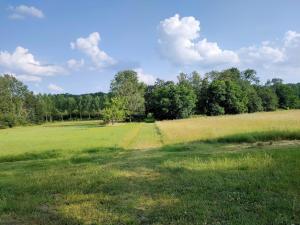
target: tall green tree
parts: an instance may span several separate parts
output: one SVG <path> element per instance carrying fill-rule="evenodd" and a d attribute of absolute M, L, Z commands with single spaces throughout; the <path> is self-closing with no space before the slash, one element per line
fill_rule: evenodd
<path fill-rule="evenodd" d="M 14 77 L 9 75 L 0 76 L 0 127 L 4 127 L 8 126 L 11 127 L 20 124 L 39 122 L 38 116 L 39 117 L 37 109 L 37 103 L 35 97 L 32 92 L 29 91 L 25 85 Z"/>
<path fill-rule="evenodd" d="M 273 111 L 277 109 L 278 107 L 278 98 L 276 94 L 272 88 L 267 86 L 263 86 L 265 87 L 259 87 L 257 90 L 258 94 L 262 101 L 262 106 L 264 111 Z"/>
<path fill-rule="evenodd" d="M 196 101 L 196 96 L 193 88 L 186 78 L 183 79 L 183 73 L 178 77 L 179 81 L 178 85 L 171 81 L 167 81 L 157 80 L 154 86 L 150 86 L 147 90 L 145 95 L 146 101 L 146 109 L 148 113 L 152 113 L 156 119 L 172 119 L 185 118 L 189 116 L 194 112 Z"/>
<path fill-rule="evenodd" d="M 74 97 L 68 97 L 67 100 L 66 105 L 67 103 L 67 111 L 69 115 L 69 119 L 71 120 L 72 119 L 72 115 L 74 111 L 76 108 L 76 101 Z"/>
<path fill-rule="evenodd" d="M 126 116 L 126 110 L 124 107 L 125 99 L 121 97 L 117 96 L 118 97 L 113 97 L 107 102 L 107 106 L 102 110 L 102 116 L 105 123 L 110 123 L 114 124 L 115 122 L 119 122 L 124 120 Z"/>
<path fill-rule="evenodd" d="M 136 72 L 132 70 L 126 70 L 124 71 L 118 72 L 111 83 L 111 92 L 113 96 L 116 96 L 124 98 L 125 109 L 130 121 L 131 121 L 133 115 L 142 114 L 144 114 L 145 110 L 145 101 L 144 97 L 145 89 L 145 85 L 142 83 L 138 81 L 138 77 Z"/>

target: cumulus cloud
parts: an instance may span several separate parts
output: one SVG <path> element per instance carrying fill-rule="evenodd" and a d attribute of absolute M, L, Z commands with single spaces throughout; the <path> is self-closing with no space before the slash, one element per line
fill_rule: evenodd
<path fill-rule="evenodd" d="M 15 7 L 11 6 L 8 8 L 11 12 L 11 14 L 9 16 L 10 19 L 23 19 L 27 17 L 33 17 L 40 18 L 44 18 L 44 13 L 39 9 L 33 6 L 21 5 Z"/>
<path fill-rule="evenodd" d="M 0 51 L 0 67 L 13 73 L 18 75 L 21 80 L 26 81 L 34 81 L 38 82 L 42 78 L 36 78 L 43 76 L 49 76 L 66 73 L 62 67 L 54 65 L 44 64 L 35 59 L 34 55 L 30 53 L 28 49 L 18 46 L 15 51 L 11 53 L 7 51 Z"/>
<path fill-rule="evenodd" d="M 135 73 L 136 71 L 138 76 L 139 81 L 144 83 L 148 85 L 150 85 L 154 84 L 156 79 L 153 75 L 145 73 L 142 68 L 138 68 L 134 69 Z"/>
<path fill-rule="evenodd" d="M 271 78 L 275 76 L 291 81 L 295 79 L 295 76 L 300 76 L 300 34 L 295 31 L 287 31 L 284 36 L 282 40 L 278 43 L 273 43 L 269 41 L 263 42 L 257 46 L 253 46 L 242 48 L 237 51 L 241 60 L 239 66 L 243 68 L 250 67 L 256 69 L 262 73 L 268 78 Z"/>
<path fill-rule="evenodd" d="M 41 77 L 37 76 L 29 75 L 13 75 L 19 80 L 25 82 L 40 82 L 42 81 Z"/>
<path fill-rule="evenodd" d="M 291 47 L 295 46 L 298 47 L 300 43 L 300 33 L 295 32 L 297 31 L 293 31 L 289 30 L 291 31 L 287 31 L 284 37 L 284 46 L 287 47 Z"/>
<path fill-rule="evenodd" d="M 172 17 L 166 19 L 160 22 L 158 29 L 159 31 L 159 39 L 158 41 L 160 48 L 162 56 L 169 60 L 173 63 L 179 65 L 194 65 L 196 64 L 206 66 L 204 65 L 221 64 L 234 64 L 239 62 L 239 58 L 237 54 L 233 51 L 227 50 L 222 50 L 216 42 L 210 42 L 205 38 L 200 41 L 200 22 L 193 17 L 181 17 L 177 14 Z"/>
<path fill-rule="evenodd" d="M 79 60 L 71 59 L 67 61 L 67 64 L 68 68 L 75 70 L 77 70 L 84 66 L 85 63 L 83 59 Z"/>
<path fill-rule="evenodd" d="M 162 56 L 174 64 L 184 66 L 188 65 L 210 69 L 222 68 L 230 66 L 235 66 L 241 69 L 254 68 L 266 78 L 270 78 L 277 76 L 289 81 L 294 81 L 296 75 L 300 76 L 300 33 L 293 31 L 287 31 L 279 42 L 265 41 L 260 44 L 240 48 L 236 50 L 224 50 L 219 47 L 218 43 L 209 41 L 205 38 L 200 38 L 200 22 L 195 18 L 191 16 L 187 17 L 181 17 L 177 14 L 172 17 L 162 20 L 158 26 L 159 36 L 158 42 Z"/>
<path fill-rule="evenodd" d="M 101 69 L 102 68 L 108 67 L 115 64 L 116 60 L 111 57 L 105 52 L 99 48 L 99 43 L 101 39 L 100 36 L 101 35 L 97 32 L 93 32 L 87 37 L 86 38 L 82 37 L 78 38 L 75 42 L 71 42 L 70 45 L 72 49 L 76 49 L 82 52 L 88 56 L 96 67 Z"/>
<path fill-rule="evenodd" d="M 264 42 L 261 46 L 253 46 L 242 48 L 238 51 L 238 53 L 242 61 L 241 63 L 248 65 L 259 63 L 263 64 L 267 63 L 268 64 L 273 63 L 277 63 L 282 62 L 286 60 L 286 57 L 281 48 L 275 47 L 270 46 L 268 42 Z"/>
<path fill-rule="evenodd" d="M 60 93 L 64 91 L 65 90 L 61 87 L 55 84 L 52 83 L 48 85 L 48 90 L 52 92 L 53 93 Z"/>
<path fill-rule="evenodd" d="M 7 74 L 13 76 L 20 81 L 25 82 L 31 82 L 38 83 L 42 81 L 41 77 L 37 76 L 31 75 L 22 74 L 18 75 L 14 73 L 9 71 L 5 71 L 4 73 L 3 71 L 3 74 Z"/>

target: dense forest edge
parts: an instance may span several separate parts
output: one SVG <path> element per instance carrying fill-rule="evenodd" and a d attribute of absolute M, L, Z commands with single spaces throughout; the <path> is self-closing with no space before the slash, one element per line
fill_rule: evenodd
<path fill-rule="evenodd" d="M 276 78 L 269 80 L 264 84 L 261 83 L 255 70 L 249 69 L 241 71 L 236 68 L 231 68 L 221 71 L 211 71 L 202 77 L 196 70 L 190 74 L 180 73 L 177 77 L 177 82 L 157 79 L 154 85 L 147 85 L 138 81 L 137 73 L 131 69 L 118 72 L 112 80 L 109 93 L 97 93 L 77 95 L 67 94 L 35 94 L 31 91 L 20 81 L 13 76 L 6 74 L 0 76 L 0 128 L 4 128 L 29 124 L 40 124 L 46 122 L 72 120 L 102 119 L 104 123 L 113 123 L 123 121 L 141 121 L 152 122 L 156 120 L 175 119 L 187 118 L 196 114 L 212 116 L 230 114 L 250 113 L 264 111 L 274 111 L 278 109 L 300 109 L 300 83 L 294 84 L 286 84 L 280 79 Z"/>

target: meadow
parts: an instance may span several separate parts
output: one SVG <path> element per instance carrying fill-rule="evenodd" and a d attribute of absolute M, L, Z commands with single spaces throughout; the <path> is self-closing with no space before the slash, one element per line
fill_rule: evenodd
<path fill-rule="evenodd" d="M 84 225 L 101 224 L 236 224 L 300 224 L 300 110 L 283 111 L 213 117 L 200 117 L 188 119 L 150 123 L 126 123 L 104 126 L 98 121 L 62 122 L 0 130 L 0 224 L 54 224 Z"/>

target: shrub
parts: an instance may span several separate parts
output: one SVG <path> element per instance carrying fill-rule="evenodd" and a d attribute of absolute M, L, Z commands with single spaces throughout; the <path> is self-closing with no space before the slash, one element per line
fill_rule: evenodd
<path fill-rule="evenodd" d="M 155 119 L 152 113 L 148 113 L 146 118 L 145 118 L 144 122 L 149 123 L 154 123 L 155 121 Z"/>
<path fill-rule="evenodd" d="M 213 103 L 209 105 L 209 115 L 213 116 L 220 115 L 224 115 L 225 113 L 225 112 L 224 108 L 217 104 L 213 104 Z"/>
<path fill-rule="evenodd" d="M 10 114 L 6 114 L 1 116 L 0 117 L 0 128 L 6 128 L 10 127 L 10 128 L 15 126 L 17 125 L 17 121 L 14 115 Z"/>

